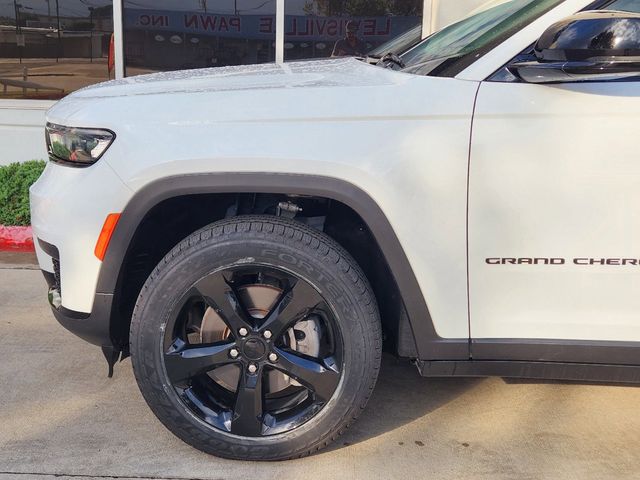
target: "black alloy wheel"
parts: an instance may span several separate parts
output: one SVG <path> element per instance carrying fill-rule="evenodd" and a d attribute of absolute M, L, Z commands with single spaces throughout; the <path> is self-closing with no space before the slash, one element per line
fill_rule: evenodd
<path fill-rule="evenodd" d="M 341 337 L 330 308 L 319 293 L 310 284 L 288 272 L 268 266 L 252 265 L 229 267 L 209 274 L 194 284 L 181 300 L 166 331 L 164 347 L 164 361 L 168 378 L 185 404 L 200 418 L 214 427 L 236 435 L 253 437 L 286 432 L 295 428 L 309 419 L 331 398 L 340 380 L 342 352 Z M 222 323 L 225 327 L 216 342 L 202 342 L 211 332 L 209 325 Z M 318 338 L 307 338 L 313 333 Z"/>
<path fill-rule="evenodd" d="M 302 457 L 322 448 L 336 438 L 362 412 L 376 382 L 381 356 L 381 332 L 379 315 L 371 289 L 360 268 L 347 252 L 323 233 L 292 220 L 266 216 L 236 217 L 212 224 L 186 238 L 163 259 L 144 285 L 135 307 L 131 325 L 131 355 L 137 382 L 152 411 L 173 434 L 202 451 L 227 458 L 273 460 Z"/>

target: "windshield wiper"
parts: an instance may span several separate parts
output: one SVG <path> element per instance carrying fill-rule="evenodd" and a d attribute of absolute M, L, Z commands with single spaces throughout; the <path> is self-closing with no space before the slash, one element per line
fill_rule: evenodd
<path fill-rule="evenodd" d="M 394 68 L 394 66 L 398 67 L 402 69 L 406 67 L 406 65 L 402 58 L 395 53 L 391 52 L 386 54 L 378 61 L 376 65 L 384 66 L 382 67 L 387 68 Z"/>

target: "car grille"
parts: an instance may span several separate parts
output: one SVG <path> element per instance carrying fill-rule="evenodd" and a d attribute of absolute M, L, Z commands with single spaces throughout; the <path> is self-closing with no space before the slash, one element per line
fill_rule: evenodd
<path fill-rule="evenodd" d="M 60 270 L 60 263 L 59 259 L 53 258 L 52 261 L 53 262 L 54 274 L 55 282 L 54 287 L 61 295 L 61 291 Z"/>

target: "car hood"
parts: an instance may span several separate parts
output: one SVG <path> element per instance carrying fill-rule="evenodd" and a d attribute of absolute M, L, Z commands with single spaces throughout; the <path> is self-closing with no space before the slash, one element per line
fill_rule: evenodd
<path fill-rule="evenodd" d="M 309 87 L 351 86 L 360 87 L 397 83 L 399 75 L 395 72 L 368 64 L 354 58 L 289 62 L 281 65 L 269 64 L 214 68 L 157 73 L 130 77 L 120 80 L 111 81 L 87 87 L 76 92 L 69 97 L 77 98 L 93 98 L 192 92 L 258 90 Z"/>

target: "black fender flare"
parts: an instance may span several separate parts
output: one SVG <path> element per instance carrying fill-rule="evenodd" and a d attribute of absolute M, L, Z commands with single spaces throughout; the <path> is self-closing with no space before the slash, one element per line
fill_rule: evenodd
<path fill-rule="evenodd" d="M 112 235 L 97 282 L 97 293 L 111 295 L 115 292 L 122 264 L 136 230 L 143 219 L 152 208 L 162 201 L 170 198 L 187 195 L 219 193 L 282 193 L 324 197 L 340 202 L 350 207 L 364 220 L 377 242 L 389 266 L 401 293 L 413 333 L 420 359 L 459 360 L 469 359 L 469 339 L 443 339 L 437 334 L 424 296 L 408 259 L 395 232 L 387 218 L 375 200 L 363 190 L 347 181 L 331 177 L 311 175 L 275 173 L 206 173 L 172 176 L 153 181 L 136 192 L 121 213 L 120 218 Z"/>

